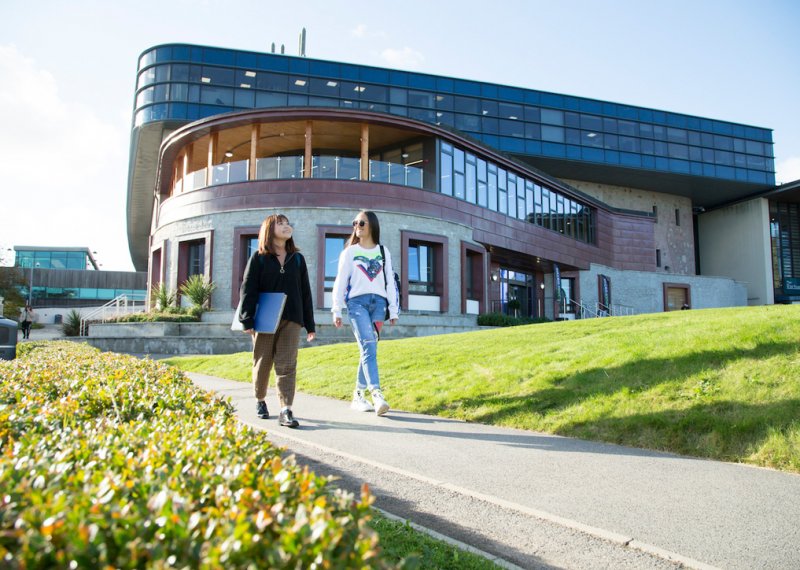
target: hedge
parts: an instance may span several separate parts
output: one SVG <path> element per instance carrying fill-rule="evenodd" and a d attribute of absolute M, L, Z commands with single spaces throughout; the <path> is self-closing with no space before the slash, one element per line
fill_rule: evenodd
<path fill-rule="evenodd" d="M 372 497 L 365 487 L 359 499 L 339 490 L 331 491 L 326 480 L 282 457 L 263 433 L 237 422 L 232 406 L 193 386 L 179 370 L 153 361 L 98 351 L 86 345 L 62 341 L 26 343 L 20 347 L 18 360 L 0 363 L 0 563 L 5 568 L 170 568 L 354 568 L 386 568 L 380 556 L 377 535 L 367 526 Z"/>
<path fill-rule="evenodd" d="M 479 315 L 477 319 L 477 324 L 481 326 L 490 326 L 503 327 L 552 322 L 549 319 L 542 317 L 535 318 L 527 317 L 517 317 L 506 315 L 499 313 L 490 313 Z"/>

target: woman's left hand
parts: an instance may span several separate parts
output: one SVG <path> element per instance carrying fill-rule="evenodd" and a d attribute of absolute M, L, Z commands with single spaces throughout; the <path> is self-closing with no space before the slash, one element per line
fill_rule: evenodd
<path fill-rule="evenodd" d="M 316 336 L 316 333 L 314 332 L 307 334 L 307 342 L 311 342 L 315 340 Z"/>

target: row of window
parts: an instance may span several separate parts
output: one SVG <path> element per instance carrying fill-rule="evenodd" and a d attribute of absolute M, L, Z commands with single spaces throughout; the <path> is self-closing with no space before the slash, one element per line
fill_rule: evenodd
<path fill-rule="evenodd" d="M 300 94 L 318 97 L 324 106 L 337 106 L 334 102 L 343 99 L 351 106 L 358 102 L 378 103 L 376 110 L 388 112 L 390 107 L 408 108 L 409 117 L 414 114 L 413 107 L 432 111 L 426 117 L 429 122 L 447 124 L 466 131 L 476 131 L 528 138 L 540 138 L 539 125 L 559 126 L 583 130 L 598 135 L 603 133 L 669 142 L 771 157 L 772 145 L 768 142 L 661 125 L 497 101 L 322 79 L 302 78 L 206 66 L 162 65 L 145 70 L 139 79 L 145 87 L 138 92 L 136 103 L 137 108 L 154 103 L 173 101 L 224 105 L 246 108 L 278 106 L 277 99 L 288 105 L 287 95 Z M 279 92 L 283 97 L 270 97 L 271 92 Z M 157 80 L 173 82 L 150 85 Z"/>
<path fill-rule="evenodd" d="M 776 289 L 784 289 L 784 294 L 800 295 L 800 203 L 770 202 L 770 224 L 773 276 L 773 284 Z"/>
<path fill-rule="evenodd" d="M 441 142 L 439 192 L 563 234 L 571 238 L 588 243 L 595 243 L 595 217 L 593 209 L 551 189 L 517 175 L 448 143 Z"/>
<path fill-rule="evenodd" d="M 15 266 L 26 268 L 34 267 L 46 269 L 61 269 L 84 270 L 88 269 L 92 267 L 88 254 L 84 252 L 66 251 L 17 251 L 16 254 Z"/>
<path fill-rule="evenodd" d="M 62 299 L 77 300 L 86 300 L 109 301 L 121 295 L 127 295 L 129 300 L 136 301 L 144 301 L 146 297 L 146 290 L 140 290 L 101 288 L 65 287 L 40 287 L 34 286 L 32 298 L 36 300 L 58 300 Z M 24 295 L 27 296 L 27 290 Z"/>
<path fill-rule="evenodd" d="M 237 68 L 231 85 L 253 84 L 262 73 L 276 72 L 280 75 L 306 81 L 310 93 L 326 87 L 338 87 L 327 83 L 343 81 L 358 84 L 404 88 L 434 92 L 438 96 L 454 95 L 551 108 L 702 131 L 771 143 L 771 131 L 764 129 L 679 114 L 528 89 L 415 73 L 281 55 L 246 52 L 210 47 L 179 45 L 167 45 L 152 49 L 141 55 L 138 69 L 147 76 L 138 87 L 146 85 L 149 81 L 176 80 L 173 76 L 167 77 L 157 70 L 150 72 L 147 68 L 156 64 L 178 62 L 185 63 L 187 80 L 191 67 Z M 201 72 L 201 76 L 213 80 L 212 75 Z M 185 76 L 182 68 L 176 77 Z"/>

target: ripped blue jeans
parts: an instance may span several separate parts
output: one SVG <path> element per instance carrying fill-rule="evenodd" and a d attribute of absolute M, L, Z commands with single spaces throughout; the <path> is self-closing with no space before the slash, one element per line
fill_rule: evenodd
<path fill-rule="evenodd" d="M 352 328 L 360 349 L 360 359 L 357 373 L 356 388 L 362 390 L 367 388 L 374 389 L 380 389 L 380 384 L 377 359 L 377 335 L 372 322 L 383 322 L 387 305 L 386 298 L 373 294 L 366 294 L 351 298 L 347 302 L 348 314 Z"/>

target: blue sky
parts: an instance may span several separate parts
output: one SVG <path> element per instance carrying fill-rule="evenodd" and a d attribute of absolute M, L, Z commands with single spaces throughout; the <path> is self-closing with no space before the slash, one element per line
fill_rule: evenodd
<path fill-rule="evenodd" d="M 432 1 L 315 1 L 229 0 L 225 2 L 174 0 L 123 2 L 93 1 L 5 0 L 0 9 L 4 28 L 0 38 L 0 172 L 4 172 L 0 202 L 0 260 L 9 261 L 7 249 L 13 245 L 63 245 L 92 247 L 104 269 L 131 270 L 127 244 L 125 209 L 131 118 L 138 54 L 159 43 L 182 42 L 268 52 L 272 41 L 296 56 L 300 29 L 307 28 L 307 55 L 311 57 L 425 72 L 556 92 L 773 128 L 778 182 L 800 179 L 800 35 L 800 3 L 792 0 L 673 0 L 669 2 L 564 0 Z"/>

